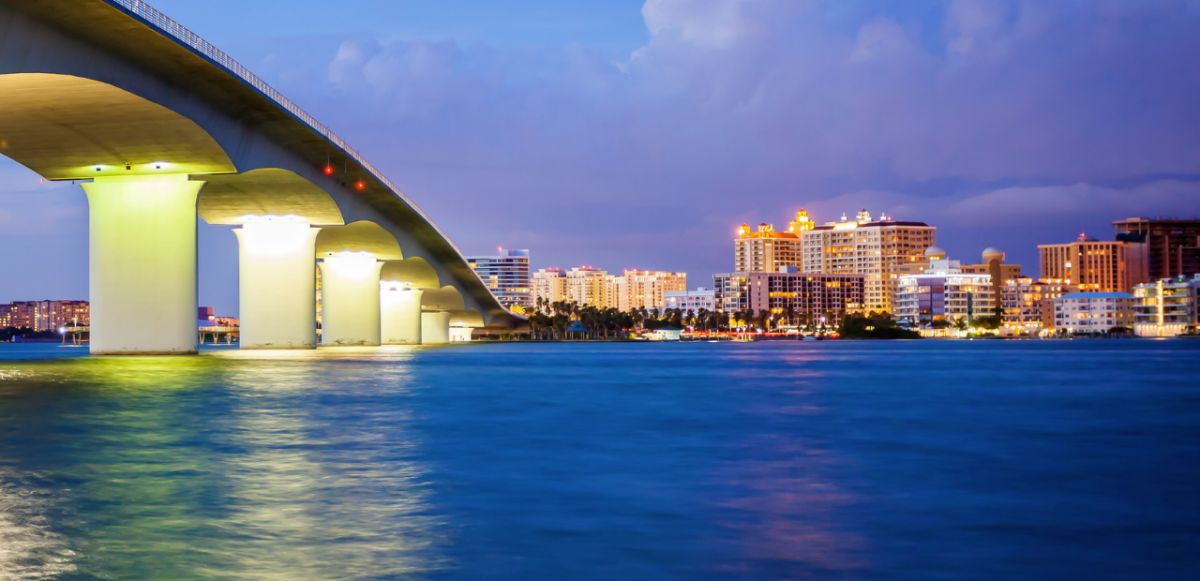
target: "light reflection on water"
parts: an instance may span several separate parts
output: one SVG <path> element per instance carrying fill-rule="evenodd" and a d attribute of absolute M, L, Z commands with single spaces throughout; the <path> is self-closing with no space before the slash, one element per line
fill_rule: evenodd
<path fill-rule="evenodd" d="M 627 345 L 509 345 L 262 352 L 216 349 L 197 357 L 48 359 L 69 349 L 0 345 L 0 579 L 835 579 L 1026 578 L 1190 578 L 1200 567 L 1200 394 L 1195 385 L 1200 342 L 1085 342 L 988 344 L 933 342 Z"/>

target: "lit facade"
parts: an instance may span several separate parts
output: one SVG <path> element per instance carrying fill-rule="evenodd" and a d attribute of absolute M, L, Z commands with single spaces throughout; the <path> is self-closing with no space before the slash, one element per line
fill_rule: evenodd
<path fill-rule="evenodd" d="M 672 291 L 664 293 L 665 306 L 669 309 L 676 309 L 686 313 L 690 311 L 698 314 L 702 309 L 708 311 L 716 311 L 714 289 L 699 288 L 691 291 Z"/>
<path fill-rule="evenodd" d="M 552 303 L 566 300 L 566 277 L 564 272 L 557 268 L 539 269 L 538 271 L 531 276 L 530 284 L 531 290 L 531 301 L 536 308 L 539 297 L 546 303 Z"/>
<path fill-rule="evenodd" d="M 1117 327 L 1134 328 L 1134 297 L 1131 293 L 1117 292 L 1080 292 L 1064 295 L 1054 300 L 1055 331 L 1064 330 L 1069 333 L 1106 333 Z"/>
<path fill-rule="evenodd" d="M 1186 331 L 1189 327 L 1199 323 L 1197 302 L 1200 297 L 1200 273 L 1190 278 L 1180 277 L 1163 279 L 1134 286 L 1134 331 L 1138 336 L 1159 337 L 1169 337 L 1176 336 Z"/>
<path fill-rule="evenodd" d="M 727 273 L 714 275 L 714 300 L 723 313 L 768 311 L 777 317 L 787 315 L 789 307 L 794 318 L 792 324 L 811 321 L 815 322 L 823 316 L 826 324 L 837 325 L 846 314 L 860 312 L 864 293 L 864 279 L 863 275 L 808 273 L 797 272 L 793 269 L 786 269 L 791 271 L 768 273 Z"/>
<path fill-rule="evenodd" d="M 969 321 L 994 315 L 996 300 L 992 287 L 991 276 L 987 274 L 968 274 L 962 272 L 959 261 L 946 259 L 943 252 L 931 255 L 930 266 L 924 273 L 899 277 L 895 316 L 900 321 L 909 325 L 922 325 L 941 320 L 950 321 L 958 319 Z"/>
<path fill-rule="evenodd" d="M 608 304 L 607 272 L 598 268 L 580 266 L 569 270 L 565 274 L 565 293 L 564 300 L 575 303 L 581 306 L 590 306 L 604 309 Z"/>
<path fill-rule="evenodd" d="M 500 247 L 498 255 L 466 257 L 467 262 L 502 305 L 510 309 L 515 306 L 527 309 L 533 305 L 533 297 L 531 287 L 530 259 L 529 250 L 507 250 Z"/>
<path fill-rule="evenodd" d="M 1155 219 L 1132 217 L 1122 220 L 1113 222 L 1117 239 L 1132 242 L 1144 242 L 1147 246 L 1147 281 L 1181 277 L 1190 278 L 1200 272 L 1200 220 Z"/>
<path fill-rule="evenodd" d="M 1060 280 L 1035 280 L 1028 278 L 1019 278 L 1015 280 L 1007 280 L 1001 291 L 1001 303 L 1005 328 L 1012 334 L 1037 334 L 1045 330 L 1052 330 L 1054 326 L 1054 299 L 1070 293 L 1078 292 L 1078 287 L 1067 284 Z"/>
<path fill-rule="evenodd" d="M 790 222 L 787 232 L 776 232 L 773 224 L 760 224 L 755 232 L 745 223 L 738 230 L 738 236 L 735 240 L 735 259 L 734 270 L 738 272 L 778 272 L 781 266 L 801 266 L 802 234 L 813 229 L 816 225 L 809 218 L 806 211 L 802 209 L 797 214 L 796 219 Z"/>
<path fill-rule="evenodd" d="M 1078 285 L 1083 292 L 1131 292 L 1134 286 L 1148 281 L 1148 262 L 1147 245 L 1142 243 L 1119 241 L 1099 241 L 1081 234 L 1077 241 L 1066 244 L 1039 245 L 1040 265 L 1040 278 L 1062 280 L 1070 284 Z"/>
<path fill-rule="evenodd" d="M 1021 266 L 1016 264 L 1004 264 L 1005 253 L 993 247 L 989 247 L 982 252 L 982 263 L 975 265 L 962 265 L 960 268 L 963 274 L 987 274 L 991 276 L 993 296 L 1000 297 L 1007 282 L 1022 278 Z"/>
<path fill-rule="evenodd" d="M 60 327 L 85 327 L 90 325 L 90 304 L 86 301 L 48 301 L 22 301 L 0 305 L 0 328 L 12 327 L 21 328 L 28 328 L 34 331 L 56 330 Z"/>
<path fill-rule="evenodd" d="M 666 293 L 685 292 L 687 287 L 687 273 L 675 273 L 656 271 L 625 270 L 622 275 L 607 276 L 606 287 L 606 306 L 626 312 L 632 309 L 647 308 L 667 308 Z"/>
<path fill-rule="evenodd" d="M 865 280 L 864 311 L 895 313 L 895 301 L 899 277 L 912 274 L 912 270 L 921 268 L 926 260 L 923 251 L 936 243 L 936 228 L 921 222 L 895 221 L 883 215 L 879 220 L 872 220 L 864 208 L 852 221 L 843 216 L 841 221 L 827 223 L 802 233 L 802 261 L 799 268 L 803 272 L 839 274 L 862 274 Z"/>

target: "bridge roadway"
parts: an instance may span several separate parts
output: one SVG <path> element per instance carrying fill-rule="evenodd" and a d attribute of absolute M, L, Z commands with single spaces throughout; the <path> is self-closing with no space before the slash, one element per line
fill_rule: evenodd
<path fill-rule="evenodd" d="M 345 142 L 230 57 L 139 0 L 0 0 L 0 152 L 50 180 L 79 180 L 88 198 L 92 353 L 182 354 L 196 352 L 196 215 L 213 224 L 234 225 L 239 244 L 241 348 L 312 348 L 317 346 L 315 301 L 323 300 L 321 346 L 434 343 L 448 341 L 452 328 L 513 328 L 525 322 L 502 307 L 449 240 L 411 200 Z"/>

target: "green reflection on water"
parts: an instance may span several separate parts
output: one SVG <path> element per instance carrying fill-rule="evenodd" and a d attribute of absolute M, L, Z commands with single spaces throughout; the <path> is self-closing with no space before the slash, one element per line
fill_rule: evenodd
<path fill-rule="evenodd" d="M 447 566 L 435 553 L 440 534 L 422 478 L 426 471 L 413 460 L 418 446 L 406 429 L 410 421 L 404 405 L 375 405 L 380 397 L 403 398 L 410 388 L 409 350 L 224 354 L 171 358 L 94 358 L 0 365 L 0 504 L 7 490 L 32 490 L 0 526 L 0 566 L 16 578 L 331 579 L 393 576 Z M 339 406 L 323 406 L 321 400 L 330 397 L 344 398 Z M 363 365 L 363 360 L 383 358 L 392 365 Z"/>

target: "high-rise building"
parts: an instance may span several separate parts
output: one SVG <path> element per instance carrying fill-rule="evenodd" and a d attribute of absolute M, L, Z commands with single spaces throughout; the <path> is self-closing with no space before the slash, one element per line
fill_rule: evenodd
<path fill-rule="evenodd" d="M 882 214 L 878 220 L 873 220 L 864 208 L 852 221 L 843 216 L 841 221 L 827 223 L 802 233 L 802 261 L 800 271 L 809 273 L 860 274 L 865 277 L 864 310 L 890 313 L 894 311 L 898 277 L 912 273 L 918 264 L 926 261 L 925 250 L 936 243 L 936 228 L 921 222 L 897 221 Z"/>
<path fill-rule="evenodd" d="M 1077 241 L 1065 244 L 1039 245 L 1041 279 L 1062 280 L 1069 284 L 1078 285 L 1082 292 L 1130 292 L 1135 285 L 1148 281 L 1147 243 L 1116 241 L 1099 241 L 1081 234 Z"/>
<path fill-rule="evenodd" d="M 922 325 L 942 320 L 951 321 L 958 319 L 969 321 L 995 315 L 995 299 L 990 274 L 967 274 L 962 272 L 959 261 L 946 259 L 945 253 L 936 247 L 930 247 L 926 253 L 930 260 L 930 267 L 921 274 L 912 274 L 899 277 L 895 316 L 898 320 L 911 325 Z"/>
<path fill-rule="evenodd" d="M 1180 276 L 1141 284 L 1134 287 L 1134 331 L 1138 336 L 1161 337 L 1177 336 L 1200 322 L 1200 309 L 1197 304 L 1200 299 L 1200 273 L 1190 278 Z"/>
<path fill-rule="evenodd" d="M 546 304 L 562 301 L 566 299 L 566 277 L 564 272 L 557 268 L 541 269 L 532 275 L 530 283 L 531 291 L 531 301 L 536 309 L 539 297 Z"/>
<path fill-rule="evenodd" d="M 1052 330 L 1054 326 L 1054 317 L 1053 300 L 1066 294 L 1077 292 L 1078 286 L 1067 284 L 1060 280 L 1037 280 L 1023 277 L 1007 280 L 1000 293 L 1005 328 L 1014 334 L 1038 334 L 1044 330 Z"/>
<path fill-rule="evenodd" d="M 672 292 L 686 291 L 687 283 L 687 273 L 675 273 L 655 271 L 626 270 L 620 275 L 609 276 L 606 282 L 607 306 L 623 312 L 640 308 L 667 308 L 665 293 Z"/>
<path fill-rule="evenodd" d="M 799 266 L 801 261 L 801 234 L 814 228 L 815 224 L 810 220 L 805 210 L 801 209 L 797 214 L 796 219 L 790 223 L 787 232 L 775 232 L 773 224 L 760 223 L 756 231 L 751 231 L 749 225 L 743 224 L 738 230 L 738 236 L 735 240 L 735 259 L 734 270 L 738 272 L 778 272 L 781 266 Z"/>
<path fill-rule="evenodd" d="M 1021 265 L 1004 263 L 1005 253 L 993 247 L 989 247 L 982 252 L 982 263 L 977 265 L 964 265 L 960 267 L 963 274 L 989 274 L 991 278 L 994 297 L 1000 297 L 1007 282 L 1022 278 Z"/>
<path fill-rule="evenodd" d="M 725 313 L 769 311 L 773 316 L 786 315 L 790 309 L 795 318 L 791 323 L 810 322 L 817 323 L 822 316 L 826 325 L 839 325 L 845 314 L 860 312 L 863 298 L 864 280 L 863 275 L 807 273 L 797 272 L 795 267 L 784 267 L 782 272 L 764 273 L 726 273 L 714 275 L 715 300 L 720 310 Z"/>
<path fill-rule="evenodd" d="M 0 305 L 0 328 L 12 327 L 21 328 L 28 328 L 34 331 L 56 330 L 61 327 L 84 327 L 90 325 L 90 304 L 86 301 L 47 301 L 22 301 Z"/>
<path fill-rule="evenodd" d="M 1132 217 L 1122 220 L 1113 222 L 1118 240 L 1129 242 L 1143 242 L 1147 244 L 1148 281 L 1172 278 L 1182 276 L 1189 278 L 1200 272 L 1200 220 L 1155 219 Z"/>
<path fill-rule="evenodd" d="M 1132 329 L 1134 325 L 1134 295 L 1123 292 L 1083 292 L 1064 295 L 1054 300 L 1055 322 L 1055 330 L 1064 330 L 1069 333 L 1107 333 L 1117 327 Z"/>
<path fill-rule="evenodd" d="M 708 311 L 716 311 L 714 289 L 699 288 L 691 291 L 669 291 L 663 293 L 666 308 L 679 310 L 685 313 L 690 312 L 699 313 L 702 309 Z"/>
<path fill-rule="evenodd" d="M 532 306 L 532 299 L 529 250 L 507 250 L 499 247 L 497 255 L 466 257 L 467 262 L 483 282 L 506 308 L 519 307 L 526 310 Z"/>
<path fill-rule="evenodd" d="M 564 300 L 575 303 L 581 306 L 590 306 L 601 308 L 608 306 L 607 281 L 608 276 L 606 271 L 588 266 L 582 266 L 568 270 L 565 274 L 565 291 Z"/>

